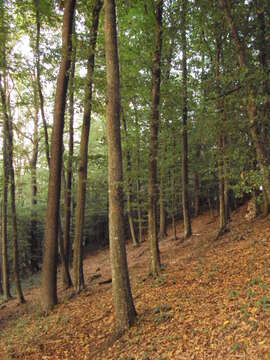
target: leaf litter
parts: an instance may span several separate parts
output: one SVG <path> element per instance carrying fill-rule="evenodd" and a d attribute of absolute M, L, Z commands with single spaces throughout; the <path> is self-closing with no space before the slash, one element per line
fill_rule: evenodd
<path fill-rule="evenodd" d="M 113 329 L 113 312 L 111 300 L 111 283 L 101 285 L 97 283 L 110 278 L 109 249 L 100 250 L 86 256 L 84 267 L 88 287 L 78 295 L 74 295 L 73 290 L 64 291 L 59 280 L 59 304 L 47 317 L 42 314 L 39 304 L 39 288 L 34 288 L 26 292 L 27 304 L 17 307 L 16 299 L 12 300 L 0 309 L 0 359 L 120 359 L 124 360 L 163 359 L 187 360 L 194 359 L 251 359 L 270 360 L 270 226 L 269 217 L 262 217 L 250 222 L 244 219 L 246 207 L 244 206 L 233 213 L 229 232 L 215 242 L 218 226 L 218 218 L 212 219 L 208 212 L 193 220 L 193 235 L 189 241 L 174 241 L 170 228 L 167 239 L 160 241 L 161 258 L 164 268 L 159 279 L 148 278 L 148 251 L 147 242 L 143 242 L 137 249 L 130 244 L 127 245 L 128 259 L 133 294 L 138 316 L 137 322 L 116 342 L 107 344 Z M 177 225 L 178 238 L 182 238 L 183 225 L 180 221 Z"/>

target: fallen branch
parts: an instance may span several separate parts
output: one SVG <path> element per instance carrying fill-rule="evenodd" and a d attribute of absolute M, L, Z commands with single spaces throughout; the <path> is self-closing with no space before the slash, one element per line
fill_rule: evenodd
<path fill-rule="evenodd" d="M 108 278 L 110 279 L 107 279 L 98 283 L 99 285 L 108 284 L 112 282 L 112 278 Z"/>

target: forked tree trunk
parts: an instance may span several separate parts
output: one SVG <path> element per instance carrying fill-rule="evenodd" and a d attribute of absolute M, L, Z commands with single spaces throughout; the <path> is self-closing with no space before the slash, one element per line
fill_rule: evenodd
<path fill-rule="evenodd" d="M 73 21 L 75 9 L 76 0 L 66 0 L 65 5 L 63 21 L 62 38 L 62 57 L 57 82 L 55 101 L 52 137 L 49 180 L 48 191 L 48 198 L 45 222 L 45 231 L 44 244 L 41 291 L 41 299 L 44 310 L 49 311 L 57 302 L 57 259 L 59 214 L 62 160 L 63 137 L 64 119 L 66 98 L 71 60 L 72 40 L 71 38 L 73 25 Z"/>
<path fill-rule="evenodd" d="M 162 32 L 162 22 L 163 0 L 157 0 L 155 11 L 155 49 L 153 61 L 152 99 L 151 107 L 150 124 L 149 154 L 148 169 L 148 238 L 150 250 L 150 272 L 154 277 L 159 275 L 161 266 L 160 261 L 160 255 L 158 243 L 157 224 L 157 199 L 158 195 L 157 172 L 158 137 L 159 115 L 160 93 L 161 71 Z"/>
<path fill-rule="evenodd" d="M 108 174 L 109 196 L 109 227 L 110 249 L 110 256 L 112 276 L 112 296 L 115 315 L 115 335 L 119 336 L 129 327 L 134 323 L 136 317 L 136 313 L 132 297 L 129 279 L 127 262 L 125 244 L 124 222 L 123 201 L 123 190 L 122 159 L 120 124 L 120 86 L 118 57 L 117 38 L 116 21 L 115 4 L 114 0 L 105 0 L 104 4 L 105 12 L 104 24 L 107 89 L 106 124 L 106 128 L 108 148 Z"/>
<path fill-rule="evenodd" d="M 187 123 L 188 110 L 187 105 L 187 51 L 186 28 L 187 6 L 187 0 L 182 0 L 182 7 L 181 15 L 182 25 L 181 29 L 182 51 L 183 52 L 182 59 L 182 79 L 183 87 L 182 104 L 183 108 L 182 113 L 182 204 L 183 208 L 184 228 L 184 239 L 189 238 L 192 234 L 190 214 L 189 205 L 188 182 L 188 146 Z"/>
<path fill-rule="evenodd" d="M 99 20 L 99 15 L 102 5 L 102 0 L 96 0 L 93 10 L 92 19 L 92 25 L 90 31 L 90 40 L 88 52 L 87 74 L 85 86 L 83 123 L 81 135 L 80 150 L 80 157 L 78 171 L 77 198 L 77 202 L 75 218 L 74 254 L 73 260 L 74 286 L 77 293 L 85 286 L 83 272 L 83 234 L 85 211 L 85 199 L 87 175 L 88 149 L 89 136 L 91 119 L 92 101 L 92 91 L 95 60 L 95 52 Z"/>

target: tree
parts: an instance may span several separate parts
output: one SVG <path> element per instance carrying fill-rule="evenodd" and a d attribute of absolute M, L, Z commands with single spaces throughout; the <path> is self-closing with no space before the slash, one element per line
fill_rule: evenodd
<path fill-rule="evenodd" d="M 106 131 L 107 135 L 108 151 L 109 216 L 109 228 L 110 250 L 110 256 L 112 276 L 112 295 L 115 314 L 115 332 L 116 336 L 121 335 L 125 329 L 131 326 L 134 322 L 136 317 L 136 313 L 132 297 L 129 279 L 125 243 L 123 203 L 123 186 L 122 163 L 121 137 L 120 128 L 120 87 L 117 38 L 115 4 L 114 0 L 105 0 L 104 5 L 105 14 L 104 23 L 106 68 L 107 90 L 106 123 L 107 125 Z"/>
<path fill-rule="evenodd" d="M 187 89 L 187 51 L 186 28 L 186 23 L 188 0 L 182 0 L 181 23 L 181 30 L 182 52 L 182 84 L 183 88 L 182 101 L 182 203 L 183 207 L 184 227 L 184 240 L 190 237 L 192 233 L 189 206 L 188 183 L 188 146 L 187 123 L 188 112 L 187 103 L 188 98 Z"/>
<path fill-rule="evenodd" d="M 230 1 L 226 0 L 219 0 L 220 6 L 224 12 L 228 26 L 233 38 L 236 50 L 240 69 L 247 81 L 246 91 L 247 103 L 246 107 L 250 125 L 250 134 L 254 144 L 256 152 L 256 156 L 263 178 L 263 185 L 268 205 L 270 200 L 270 175 L 269 171 L 270 159 L 267 149 L 267 146 L 263 140 L 262 129 L 263 131 L 264 125 L 260 126 L 258 119 L 259 109 L 256 103 L 257 90 L 252 83 L 248 81 L 248 75 L 252 67 L 250 66 L 248 58 L 248 47 L 245 38 L 242 39 L 232 14 L 232 5 Z M 262 53 L 265 51 L 259 51 L 259 60 L 262 59 Z M 265 61 L 260 61 L 260 64 L 263 70 Z M 266 43 L 265 37 L 263 43 L 263 47 Z M 254 71 L 253 67 L 252 71 Z"/>
<path fill-rule="evenodd" d="M 69 143 L 67 164 L 66 177 L 66 184 L 64 196 L 64 214 L 65 218 L 64 227 L 64 238 L 63 242 L 64 261 L 64 265 L 62 273 L 63 283 L 66 288 L 72 287 L 72 282 L 69 271 L 71 250 L 71 233 L 70 235 L 71 227 L 71 210 L 72 190 L 73 170 L 72 166 L 73 162 L 74 144 L 74 79 L 75 75 L 76 55 L 75 23 L 75 20 L 73 23 L 74 28 L 73 31 L 73 41 L 74 43 L 73 48 L 71 70 L 69 82 Z M 64 169 L 63 170 L 63 178 L 65 178 Z"/>
<path fill-rule="evenodd" d="M 38 96 L 37 87 L 35 78 L 33 82 L 34 98 L 34 104 L 35 112 L 33 121 L 34 123 L 33 145 L 32 156 L 30 160 L 31 182 L 31 225 L 30 223 L 31 228 L 30 233 L 31 231 L 30 249 L 31 247 L 30 256 L 31 268 L 33 273 L 40 270 L 39 267 L 39 261 L 38 255 L 39 251 L 38 247 L 37 230 L 37 185 L 37 166 L 39 146 L 38 132 L 39 112 Z"/>
<path fill-rule="evenodd" d="M 7 301 L 11 297 L 10 292 L 9 276 L 8 261 L 8 254 L 7 231 L 7 213 L 8 191 L 9 174 L 8 167 L 7 140 L 8 134 L 7 135 L 7 129 L 4 122 L 3 124 L 2 130 L 3 138 L 3 187 L 2 194 L 1 229 L 1 248 L 2 254 L 1 258 L 2 262 L 2 283 L 4 295 L 4 300 Z M 0 80 L 1 100 L 3 105 L 5 101 L 5 97 L 2 79 L 1 73 L 0 75 Z"/>
<path fill-rule="evenodd" d="M 90 39 L 88 53 L 87 73 L 85 86 L 84 105 L 83 123 L 82 127 L 80 147 L 80 158 L 78 170 L 77 200 L 77 204 L 75 217 L 76 219 L 75 226 L 74 249 L 73 267 L 74 275 L 74 286 L 77 293 L 84 287 L 82 248 L 83 244 L 83 236 L 85 204 L 85 196 L 87 176 L 88 150 L 88 145 L 90 128 L 92 104 L 92 91 L 95 60 L 95 52 L 99 20 L 99 15 L 103 1 L 101 0 L 97 0 L 93 8 L 92 21 L 92 26 L 90 30 Z"/>
<path fill-rule="evenodd" d="M 153 60 L 152 77 L 153 75 L 152 86 L 152 100 L 151 104 L 150 127 L 149 152 L 148 169 L 148 238 L 150 250 L 150 271 L 153 276 L 158 276 L 160 272 L 160 256 L 158 244 L 157 225 L 157 198 L 158 194 L 157 173 L 157 163 L 158 141 L 159 110 L 160 98 L 161 65 L 162 37 L 162 21 L 163 1 L 161 0 L 157 0 L 155 8 L 155 50 Z"/>
<path fill-rule="evenodd" d="M 59 215 L 59 208 L 61 179 L 63 138 L 64 118 L 66 97 L 68 85 L 70 62 L 71 64 L 70 56 L 72 48 L 72 37 L 71 39 L 76 0 L 66 0 L 63 19 L 62 40 L 62 55 L 60 67 L 57 80 L 57 85 L 55 99 L 52 138 L 51 147 L 50 170 L 48 189 L 48 196 L 45 225 L 44 247 L 42 273 L 41 298 L 44 310 L 49 311 L 57 302 L 57 259 L 58 237 Z"/>

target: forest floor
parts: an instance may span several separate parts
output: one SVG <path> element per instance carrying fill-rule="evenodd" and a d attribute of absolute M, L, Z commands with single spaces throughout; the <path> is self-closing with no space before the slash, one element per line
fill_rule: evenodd
<path fill-rule="evenodd" d="M 25 292 L 27 303 L 18 307 L 15 299 L 0 307 L 0 359 L 126 359 L 154 360 L 163 359 L 186 360 L 197 359 L 252 359 L 265 360 L 270 359 L 270 216 L 250 221 L 245 220 L 245 205 L 233 213 L 229 232 L 215 242 L 219 218 L 213 218 L 206 213 L 192 221 L 193 235 L 188 241 L 182 242 L 183 226 L 181 222 L 177 224 L 177 233 L 179 240 L 173 240 L 171 232 L 160 244 L 161 256 L 164 269 L 160 278 L 155 280 L 148 276 L 148 250 L 146 241 L 135 249 L 131 244 L 127 245 L 128 259 L 133 294 L 138 316 L 136 324 L 120 339 L 110 346 L 105 346 L 113 328 L 113 315 L 111 301 L 111 283 L 99 285 L 102 280 L 110 278 L 109 249 L 98 251 L 86 257 L 84 265 L 87 288 L 77 296 L 71 291 L 59 290 L 59 305 L 47 316 L 42 315 L 39 303 L 39 288 L 34 288 Z"/>

